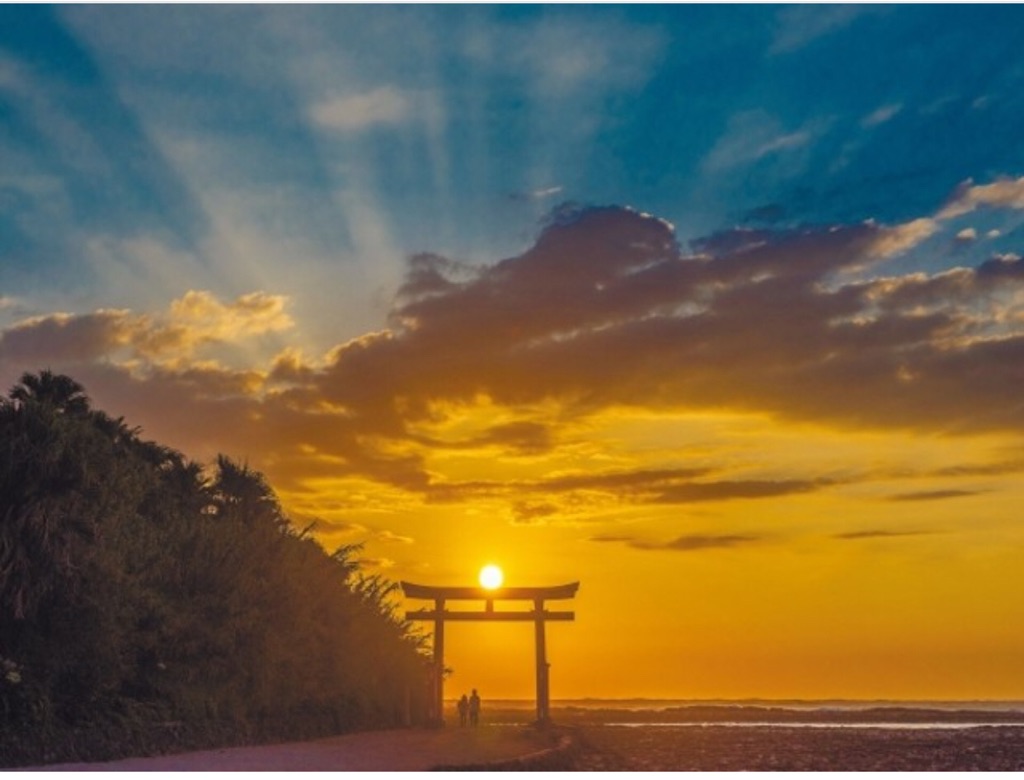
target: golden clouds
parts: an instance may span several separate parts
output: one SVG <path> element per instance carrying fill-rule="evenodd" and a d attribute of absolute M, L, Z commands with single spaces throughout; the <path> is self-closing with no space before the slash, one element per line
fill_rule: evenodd
<path fill-rule="evenodd" d="M 161 363 L 175 363 L 192 358 L 198 350 L 206 346 L 237 343 L 242 340 L 290 329 L 295 323 L 285 311 L 287 298 L 260 292 L 246 294 L 229 303 L 223 303 L 209 292 L 190 290 L 181 298 L 172 302 L 168 314 L 161 318 L 142 318 L 134 343 L 140 353 L 151 360 Z"/>
<path fill-rule="evenodd" d="M 654 455 L 594 433 L 611 420 L 642 414 L 661 421 L 724 412 L 783 425 L 812 424 L 835 430 L 1016 431 L 1024 420 L 1016 395 L 1024 369 L 1024 263 L 1012 256 L 942 273 L 871 277 L 863 269 L 939 230 L 939 222 L 922 218 L 891 229 L 870 224 L 784 231 L 731 230 L 694 242 L 691 253 L 682 250 L 670 223 L 629 209 L 609 207 L 561 211 L 528 251 L 490 266 L 471 267 L 434 255 L 416 256 L 392 309 L 393 328 L 342 343 L 318 360 L 309 360 L 296 348 L 267 350 L 263 340 L 293 328 L 285 297 L 257 291 L 226 302 L 205 291 L 191 290 L 158 315 L 121 310 L 28 319 L 3 332 L 0 353 L 8 362 L 60 363 L 89 386 L 124 398 L 146 420 L 140 397 L 180 405 L 181 414 L 162 412 L 157 427 L 174 419 L 175 443 L 186 449 L 192 436 L 242 454 L 259 452 L 294 490 L 321 477 L 351 478 L 412 493 L 430 502 L 498 501 L 520 523 L 577 517 L 602 505 L 681 505 L 775 498 L 836 488 L 845 481 L 810 464 L 786 471 L 738 471 L 725 460 L 719 439 L 705 458 L 681 444 Z"/>
<path fill-rule="evenodd" d="M 1024 177 L 1015 179 L 1003 178 L 986 185 L 976 185 L 970 180 L 961 185 L 947 203 L 940 211 L 938 216 L 943 219 L 950 219 L 970 212 L 980 207 L 997 207 L 1019 209 L 1024 209 Z"/>
<path fill-rule="evenodd" d="M 1016 393 L 1024 376 L 1024 263 L 1013 255 L 939 273 L 872 276 L 866 270 L 942 229 L 935 219 L 912 220 L 896 228 L 869 224 L 793 230 L 729 230 L 680 248 L 672 225 L 628 208 L 561 210 L 527 252 L 478 268 L 428 254 L 414 256 L 391 313 L 392 328 L 347 341 L 313 361 L 293 347 L 270 349 L 264 340 L 294 327 L 285 298 L 261 291 L 224 302 L 209 292 L 192 290 L 157 315 L 122 310 L 27 319 L 3 332 L 0 355 L 8 363 L 58 363 L 102 397 L 184 450 L 216 448 L 253 458 L 311 515 L 330 490 L 354 491 L 371 507 L 373 490 L 427 504 L 487 505 L 518 524 L 578 522 L 644 507 L 714 505 L 730 501 L 763 502 L 833 491 L 865 479 L 866 467 L 840 472 L 812 458 L 773 457 L 786 467 L 765 468 L 763 438 L 756 468 L 741 464 L 721 424 L 698 448 L 690 435 L 703 417 L 718 415 L 777 440 L 788 426 L 807 425 L 831 432 L 904 430 L 918 435 L 1017 432 L 1024 418 Z M 683 437 L 652 447 L 637 437 L 641 418 Z"/>
<path fill-rule="evenodd" d="M 284 297 L 258 292 L 244 295 L 229 303 L 223 303 L 207 291 L 190 291 L 181 298 L 172 302 L 167 313 L 160 315 L 136 314 L 128 310 L 101 310 L 85 314 L 58 313 L 24 319 L 4 331 L 0 340 L 0 359 L 19 361 L 87 362 L 96 360 L 138 367 L 150 365 L 184 365 L 194 359 L 201 347 L 240 342 L 245 339 L 291 328 L 294 323 L 285 311 L 287 301 Z"/>
<path fill-rule="evenodd" d="M 172 302 L 170 309 L 171 320 L 188 331 L 194 340 L 227 341 L 243 336 L 253 336 L 268 332 L 287 330 L 295 324 L 286 312 L 287 298 L 258 291 L 242 295 L 226 305 L 209 292 L 189 290 L 182 298 Z"/>
<path fill-rule="evenodd" d="M 916 246 L 939 231 L 940 227 L 938 222 L 934 219 L 928 218 L 919 218 L 903 224 L 887 228 L 882 228 L 878 238 L 870 249 L 870 253 L 874 256 L 884 258 L 904 252 Z"/>

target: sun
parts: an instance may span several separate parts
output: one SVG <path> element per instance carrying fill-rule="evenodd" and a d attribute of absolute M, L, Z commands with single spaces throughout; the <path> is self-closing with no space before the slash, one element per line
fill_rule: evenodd
<path fill-rule="evenodd" d="M 479 581 L 481 586 L 486 589 L 491 590 L 499 588 L 502 584 L 503 580 L 503 572 L 499 566 L 492 564 L 488 564 L 482 568 L 479 574 Z"/>

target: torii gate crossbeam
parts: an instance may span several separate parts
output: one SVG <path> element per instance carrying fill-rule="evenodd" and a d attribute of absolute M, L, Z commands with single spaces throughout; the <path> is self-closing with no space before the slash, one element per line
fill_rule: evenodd
<path fill-rule="evenodd" d="M 570 611 L 552 611 L 545 609 L 545 600 L 565 600 L 574 598 L 579 586 L 578 582 L 548 587 L 512 587 L 489 590 L 478 587 L 437 587 L 401 582 L 401 587 L 406 598 L 433 600 L 433 609 L 407 611 L 406 620 L 434 621 L 433 662 L 434 717 L 437 722 L 442 722 L 443 704 L 444 635 L 444 621 L 531 621 L 535 624 L 537 721 L 546 724 L 550 719 L 549 666 L 546 656 L 545 625 L 547 621 L 573 621 L 576 615 Z M 476 601 L 485 603 L 483 611 L 449 610 L 445 605 L 450 601 Z M 532 610 L 494 610 L 494 601 L 526 601 L 532 603 Z"/>

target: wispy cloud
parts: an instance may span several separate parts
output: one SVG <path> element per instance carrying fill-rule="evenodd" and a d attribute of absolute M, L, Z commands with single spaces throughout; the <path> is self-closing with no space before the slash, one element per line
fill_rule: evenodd
<path fill-rule="evenodd" d="M 720 172 L 742 165 L 751 164 L 763 159 L 786 155 L 807 146 L 828 129 L 830 123 L 826 120 L 811 121 L 794 130 L 786 130 L 778 119 L 761 110 L 739 112 L 730 117 L 726 128 L 702 162 L 703 170 L 708 173 Z"/>
<path fill-rule="evenodd" d="M 879 234 L 870 251 L 872 255 L 885 258 L 900 254 L 915 247 L 939 231 L 941 226 L 935 219 L 927 218 L 918 218 L 903 224 L 881 228 Z"/>
<path fill-rule="evenodd" d="M 903 108 L 902 104 L 898 103 L 894 103 L 881 106 L 866 116 L 861 121 L 861 126 L 867 128 L 874 127 L 886 123 L 896 116 Z"/>
<path fill-rule="evenodd" d="M 866 530 L 846 532 L 834 535 L 832 538 L 839 540 L 849 541 L 871 539 L 880 539 L 910 537 L 925 535 L 931 532 L 926 531 L 902 531 L 879 529 L 871 529 Z"/>
<path fill-rule="evenodd" d="M 1016 178 L 1003 178 L 986 185 L 976 185 L 970 179 L 961 185 L 936 216 L 941 219 L 949 219 L 966 214 L 980 207 L 1024 209 L 1024 177 Z"/>
<path fill-rule="evenodd" d="M 931 501 L 967 497 L 981 494 L 985 491 L 973 490 L 945 489 L 943 490 L 919 491 L 907 493 L 901 493 L 888 497 L 888 500 L 897 502 L 920 501 Z"/>
<path fill-rule="evenodd" d="M 536 201 L 548 199 L 562 193 L 564 188 L 561 186 L 550 186 L 531 190 L 524 192 L 511 193 L 509 197 L 513 200 L 532 200 Z"/>
<path fill-rule="evenodd" d="M 593 472 L 530 481 L 520 480 L 461 482 L 435 482 L 428 487 L 428 495 L 432 500 L 451 502 L 487 497 L 504 497 L 513 502 L 515 519 L 520 522 L 532 522 L 549 518 L 559 513 L 570 513 L 575 499 L 586 497 L 585 505 L 589 510 L 600 504 L 662 504 L 681 505 L 799 495 L 827 488 L 832 484 L 829 480 L 793 480 L 723 479 L 709 478 L 709 469 L 654 470 L 639 468 L 631 471 Z M 544 496 L 547 501 L 523 500 L 524 496 Z"/>
<path fill-rule="evenodd" d="M 665 35 L 656 27 L 628 23 L 624 21 L 598 18 L 586 19 L 570 14 L 546 15 L 542 24 L 536 20 L 492 25 L 487 30 L 477 29 L 466 41 L 464 49 L 473 61 L 529 79 L 536 93 L 554 98 L 562 98 L 588 91 L 606 92 L 641 86 L 648 80 L 668 41 Z"/>
<path fill-rule="evenodd" d="M 692 552 L 734 548 L 758 543 L 763 541 L 763 537 L 750 535 L 728 534 L 717 535 L 699 534 L 684 535 L 669 541 L 660 542 L 646 540 L 627 535 L 619 535 L 612 534 L 591 537 L 590 541 L 605 543 L 621 543 L 634 549 L 646 551 L 661 551 Z"/>
<path fill-rule="evenodd" d="M 863 6 L 849 5 L 831 5 L 827 6 L 809 5 L 787 6 L 777 13 L 775 36 L 769 50 L 770 54 L 781 54 L 795 51 L 825 36 L 847 27 L 859 17 L 869 10 Z"/>
<path fill-rule="evenodd" d="M 329 130 L 345 132 L 352 132 L 365 130 L 375 126 L 403 124 L 415 116 L 414 110 L 418 97 L 393 86 L 383 86 L 363 93 L 335 96 L 321 101 L 311 107 L 310 112 L 311 119 L 319 127 Z"/>
<path fill-rule="evenodd" d="M 413 544 L 414 540 L 412 537 L 401 535 L 388 530 L 380 530 L 375 534 L 375 538 L 379 541 L 391 543 L 408 544 Z"/>

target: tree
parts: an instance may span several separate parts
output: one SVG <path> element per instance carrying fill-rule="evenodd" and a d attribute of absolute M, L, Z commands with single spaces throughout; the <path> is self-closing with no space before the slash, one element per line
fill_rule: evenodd
<path fill-rule="evenodd" d="M 47 369 L 36 374 L 24 373 L 19 382 L 10 392 L 9 396 L 11 400 L 21 405 L 35 403 L 45 405 L 60 413 L 75 414 L 86 414 L 90 408 L 90 401 L 83 387 L 76 381 L 65 375 L 56 375 Z"/>
<path fill-rule="evenodd" d="M 424 660 L 419 640 L 391 610 L 392 583 L 359 573 L 358 545 L 347 545 L 328 555 L 309 531 L 293 526 L 263 474 L 221 455 L 210 472 L 172 449 L 142 439 L 139 431 L 91 406 L 83 388 L 72 379 L 46 372 L 25 375 L 0 404 L 0 695 L 0 757 L 11 744 L 55 744 L 57 734 L 93 723 L 151 722 L 173 720 L 193 724 L 199 733 L 235 733 L 239 738 L 316 736 L 358 726 L 399 723 L 409 693 L 418 696 Z"/>

